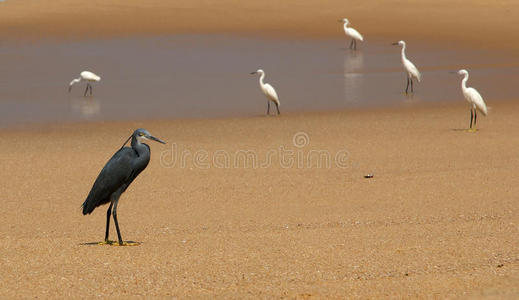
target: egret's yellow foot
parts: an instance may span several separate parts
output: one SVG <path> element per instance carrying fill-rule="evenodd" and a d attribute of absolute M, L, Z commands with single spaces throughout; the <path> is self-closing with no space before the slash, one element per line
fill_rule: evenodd
<path fill-rule="evenodd" d="M 478 130 L 479 129 L 471 128 L 466 130 L 468 132 L 472 132 L 470 133 L 474 132 L 477 132 Z"/>

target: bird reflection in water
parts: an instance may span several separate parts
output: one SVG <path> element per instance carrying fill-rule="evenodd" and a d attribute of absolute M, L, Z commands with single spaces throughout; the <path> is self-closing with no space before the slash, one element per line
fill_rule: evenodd
<path fill-rule="evenodd" d="M 360 96 L 360 92 L 363 84 L 364 76 L 363 71 L 364 61 L 362 52 L 352 51 L 348 51 L 344 56 L 344 97 L 346 102 L 351 103 L 357 102 Z"/>
<path fill-rule="evenodd" d="M 73 113 L 79 114 L 86 119 L 89 119 L 99 115 L 101 108 L 99 99 L 95 97 L 84 97 L 79 96 L 75 97 L 70 97 L 70 105 Z"/>

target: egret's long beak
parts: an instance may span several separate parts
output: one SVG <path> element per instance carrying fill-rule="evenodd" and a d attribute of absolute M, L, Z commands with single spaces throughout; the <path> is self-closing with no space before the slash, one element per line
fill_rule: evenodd
<path fill-rule="evenodd" d="M 457 74 L 457 72 L 455 71 L 449 71 L 449 73 L 453 74 Z"/>
<path fill-rule="evenodd" d="M 393 45 L 398 45 L 398 42 L 394 42 L 394 43 L 391 44 Z"/>
<path fill-rule="evenodd" d="M 342 23 L 344 21 L 342 20 L 338 20 L 339 23 Z"/>
<path fill-rule="evenodd" d="M 166 144 L 166 142 L 165 142 L 160 139 L 150 135 L 146 137 L 149 139 L 163 144 Z"/>
<path fill-rule="evenodd" d="M 257 74 L 257 72 L 255 71 L 250 73 L 252 75 Z"/>

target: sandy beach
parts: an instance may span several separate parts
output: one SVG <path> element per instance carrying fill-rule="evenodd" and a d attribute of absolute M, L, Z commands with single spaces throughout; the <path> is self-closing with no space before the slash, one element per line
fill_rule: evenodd
<path fill-rule="evenodd" d="M 33 97 L 40 104 L 39 112 L 56 110 L 65 116 L 72 108 L 91 114 L 107 111 L 116 116 L 120 103 L 133 96 L 144 99 L 149 90 L 172 86 L 167 65 L 155 76 L 173 42 L 150 42 L 119 60 L 95 52 L 100 44 L 114 53 L 131 42 L 101 43 L 102 39 L 165 36 L 179 34 L 226 34 L 287 39 L 328 39 L 343 34 L 336 19 L 347 16 L 365 36 L 375 39 L 409 39 L 416 41 L 413 56 L 424 62 L 427 76 L 438 78 L 418 85 L 417 97 L 404 105 L 315 111 L 309 104 L 298 106 L 300 96 L 288 98 L 297 82 L 281 81 L 292 74 L 279 72 L 270 78 L 283 85 L 282 116 L 265 117 L 256 79 L 241 79 L 242 63 L 235 67 L 237 76 L 226 74 L 242 88 L 240 96 L 230 95 L 229 102 L 257 101 L 257 108 L 243 105 L 238 116 L 189 118 L 135 117 L 48 121 L 31 112 L 25 116 L 36 123 L 2 123 L 0 188 L 3 213 L 0 223 L 0 298 L 80 298 L 177 297 L 181 299 L 245 298 L 336 299 L 426 298 L 515 299 L 519 296 L 519 215 L 517 173 L 519 166 L 519 109 L 512 85 L 502 86 L 502 99 L 485 92 L 490 115 L 478 117 L 477 132 L 468 132 L 470 108 L 462 98 L 419 101 L 424 94 L 442 84 L 459 88 L 459 78 L 437 75 L 460 65 L 444 59 L 445 52 L 426 61 L 426 43 L 487 50 L 464 58 L 476 66 L 471 82 L 486 92 L 485 83 L 498 86 L 503 81 L 493 73 L 506 71 L 513 79 L 515 62 L 469 60 L 492 53 L 503 58 L 512 57 L 519 46 L 515 21 L 519 16 L 519 3 L 504 1 L 396 1 L 219 1 L 76 1 L 7 0 L 0 3 L 0 58 L 5 60 L 0 100 L 22 111 Z M 80 208 L 101 168 L 135 129 L 143 127 L 168 144 L 151 143 L 152 158 L 148 167 L 122 196 L 117 211 L 123 239 L 140 243 L 134 247 L 96 245 L 104 238 L 106 206 L 97 208 L 92 215 L 83 216 Z M 398 98 L 401 87 L 393 83 L 396 66 L 385 64 L 381 72 L 363 61 L 390 51 L 382 47 L 372 51 L 362 43 L 358 58 L 331 42 L 327 43 L 338 63 L 337 70 L 319 70 L 332 78 L 335 101 L 343 101 L 352 81 L 362 87 L 362 67 L 376 80 L 385 81 L 389 97 Z M 106 70 L 93 98 L 81 97 L 81 91 L 64 97 L 70 74 L 76 74 L 75 58 L 83 56 L 82 65 L 96 61 L 96 69 Z M 145 59 L 127 67 L 152 46 L 163 51 L 159 60 Z M 204 73 L 203 81 L 183 85 L 194 91 L 207 87 L 216 75 Z M 36 52 L 42 49 L 41 59 L 17 44 L 34 41 Z M 93 39 L 91 44 L 60 44 L 64 41 Z M 191 61 L 214 61 L 211 56 L 203 57 L 197 52 Z M 51 78 L 46 62 L 58 62 Z M 142 90 L 126 89 L 140 84 L 141 75 L 146 81 Z M 198 79 L 198 71 L 182 77 Z M 309 56 L 315 44 L 304 45 Z M 179 110 L 187 116 L 193 106 Z M 299 62 L 281 57 L 273 65 L 284 61 Z M 64 108 L 60 99 L 73 100 Z M 59 47 L 70 47 L 70 52 L 58 51 Z M 112 224 L 111 239 L 117 238 Z"/>
<path fill-rule="evenodd" d="M 114 0 L 110 1 L 94 0 L 90 1 L 68 0 L 51 1 L 31 0 L 24 1 L 8 0 L 0 4 L 0 35 L 1 39 L 47 37 L 75 39 L 89 37 L 106 37 L 136 35 L 190 33 L 232 33 L 273 37 L 314 38 L 328 38 L 343 33 L 336 20 L 347 16 L 365 36 L 380 36 L 401 39 L 412 39 L 459 44 L 468 44 L 478 47 L 506 49 L 512 51 L 519 49 L 519 41 L 513 38 L 518 34 L 517 26 L 512 26 L 519 17 L 519 3 L 505 0 L 473 0 L 469 3 L 460 0 L 414 1 L 391 0 L 385 1 L 370 0 L 356 1 L 329 0 L 325 1 L 299 0 L 278 1 L 274 0 L 256 1 L 240 1 L 234 0 L 214 1 L 196 0 L 158 1 Z"/>
<path fill-rule="evenodd" d="M 516 118 L 519 108 L 515 103 L 494 101 L 489 117 L 480 119 L 478 133 L 467 133 L 468 110 L 465 104 L 424 106 L 419 108 L 291 114 L 279 117 L 135 122 L 67 125 L 2 133 L 2 143 L 13 151 L 1 151 L 5 171 L 1 175 L 3 213 L 0 235 L 3 285 L 0 289 L 0 297 L 76 297 L 177 296 L 181 298 L 270 298 L 355 297 L 368 298 L 407 297 L 484 297 L 515 298 L 519 292 L 518 215 L 516 175 L 519 138 Z M 79 208 L 99 170 L 132 130 L 142 126 L 167 141 L 168 145 L 152 144 L 151 164 L 123 196 L 118 210 L 123 238 L 143 243 L 136 247 L 114 247 L 83 244 L 103 240 L 106 207 L 101 207 L 90 216 L 82 216 Z M 307 158 L 313 150 L 330 154 L 330 168 L 325 163 L 298 166 L 298 152 Z M 259 165 L 236 158 L 243 149 L 255 153 Z M 293 151 L 293 165 L 278 161 L 280 147 L 285 151 Z M 277 152 L 268 165 L 264 159 L 269 151 Z M 207 153 L 206 159 L 195 162 L 196 153 Z M 226 165 L 220 153 L 227 153 L 231 163 Z M 368 173 L 375 175 L 371 180 L 363 178 Z"/>

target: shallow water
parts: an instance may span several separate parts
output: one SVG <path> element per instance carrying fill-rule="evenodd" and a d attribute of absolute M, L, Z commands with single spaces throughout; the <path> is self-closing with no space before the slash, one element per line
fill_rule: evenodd
<path fill-rule="evenodd" d="M 70 42 L 50 42 L 6 44 L 0 46 L 0 126 L 5 127 L 20 123 L 65 122 L 88 120 L 115 120 L 157 118 L 179 118 L 263 115 L 266 109 L 266 101 L 258 86 L 258 77 L 248 74 L 260 67 L 266 71 L 266 81 L 275 87 L 280 97 L 282 112 L 293 111 L 323 110 L 396 105 L 408 105 L 428 101 L 464 101 L 460 89 L 461 77 L 447 72 L 466 67 L 470 72 L 469 85 L 478 89 L 490 107 L 493 99 L 507 99 L 515 97 L 512 88 L 519 73 L 519 65 L 511 57 L 486 51 L 461 49 L 440 45 L 408 44 L 407 55 L 422 72 L 422 83 L 415 84 L 415 95 L 407 96 L 403 93 L 406 80 L 400 61 L 400 47 L 390 45 L 389 40 L 370 40 L 359 44 L 357 52 L 347 49 L 348 41 L 343 39 L 331 40 L 273 40 L 219 35 L 183 35 L 179 36 L 132 38 Z M 83 97 L 84 82 L 74 86 L 71 94 L 67 93 L 68 83 L 83 70 L 91 70 L 102 77 L 102 81 L 93 87 L 94 97 Z"/>

